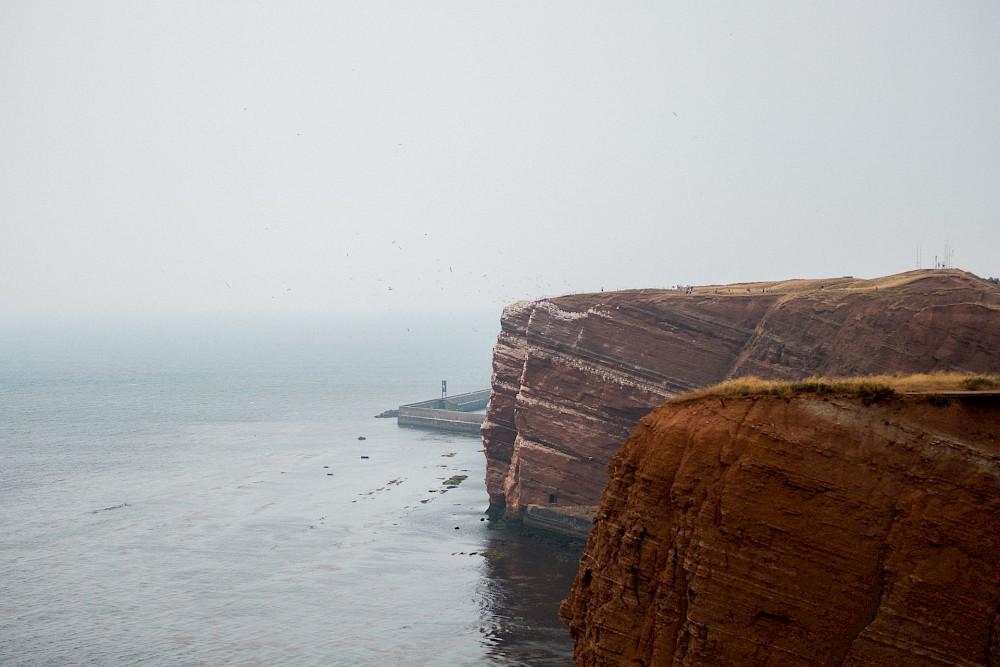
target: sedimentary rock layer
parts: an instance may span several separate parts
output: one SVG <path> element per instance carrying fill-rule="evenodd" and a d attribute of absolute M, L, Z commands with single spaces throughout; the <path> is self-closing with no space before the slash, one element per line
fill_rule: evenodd
<path fill-rule="evenodd" d="M 681 404 L 667 403 L 646 417 L 611 462 L 611 479 L 596 515 L 577 581 L 561 612 L 575 638 L 577 665 L 1000 665 L 1000 396 L 954 396 L 950 397 L 903 396 L 867 405 L 853 397 L 705 398 Z"/>
<path fill-rule="evenodd" d="M 607 463 L 643 415 L 672 395 L 741 375 L 791 379 L 820 374 L 835 376 L 944 370 L 1000 373 L 1000 287 L 959 270 L 918 271 L 872 280 L 846 278 L 700 287 L 689 290 L 640 290 L 579 295 L 515 304 L 505 310 L 494 354 L 493 392 L 482 433 L 487 457 L 487 484 L 492 508 L 519 516 L 529 504 L 552 506 L 596 506 L 607 481 Z"/>

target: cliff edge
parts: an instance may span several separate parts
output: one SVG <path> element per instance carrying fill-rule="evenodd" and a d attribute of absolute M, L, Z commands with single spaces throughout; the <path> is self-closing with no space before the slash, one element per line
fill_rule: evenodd
<path fill-rule="evenodd" d="M 845 278 L 697 287 L 687 290 L 639 290 L 578 295 L 514 304 L 504 311 L 493 361 L 492 395 L 482 431 L 487 461 L 486 481 L 492 509 L 520 517 L 532 506 L 561 509 L 581 517 L 593 512 L 608 481 L 607 464 L 642 416 L 672 396 L 730 378 L 752 375 L 768 378 L 796 379 L 814 375 L 844 376 L 877 373 L 948 371 L 1000 373 L 1000 287 L 959 270 L 922 270 L 870 280 Z"/>
<path fill-rule="evenodd" d="M 1000 665 L 1000 414 L 1000 395 L 970 393 L 893 395 L 876 392 L 865 395 L 712 396 L 669 402 L 647 415 L 611 462 L 611 478 L 596 515 L 577 580 L 560 612 L 574 636 L 576 665 Z"/>

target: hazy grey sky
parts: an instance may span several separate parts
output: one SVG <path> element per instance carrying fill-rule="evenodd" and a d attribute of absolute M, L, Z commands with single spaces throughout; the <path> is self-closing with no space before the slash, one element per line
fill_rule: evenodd
<path fill-rule="evenodd" d="M 837 275 L 877 276 L 916 268 L 918 246 L 926 269 L 950 242 L 954 265 L 984 276 L 1000 274 L 1000 3 L 992 2 L 271 2 L 52 2 L 3 0 L 0 8 L 0 312 L 47 310 L 334 310 L 344 308 L 497 308 L 512 300 L 579 291 Z"/>

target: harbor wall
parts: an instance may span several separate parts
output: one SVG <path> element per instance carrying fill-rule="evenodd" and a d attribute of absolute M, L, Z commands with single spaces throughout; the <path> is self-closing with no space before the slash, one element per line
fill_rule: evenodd
<path fill-rule="evenodd" d="M 435 399 L 399 406 L 397 420 L 397 425 L 402 426 L 452 431 L 478 435 L 485 418 L 485 412 L 475 412 L 479 410 L 485 410 L 492 390 L 487 389 L 440 399 Z"/>

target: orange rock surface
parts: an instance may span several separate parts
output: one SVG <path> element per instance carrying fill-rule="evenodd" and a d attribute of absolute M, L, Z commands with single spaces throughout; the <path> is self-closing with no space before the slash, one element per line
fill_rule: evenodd
<path fill-rule="evenodd" d="M 560 610 L 574 637 L 576 665 L 998 665 L 1000 656 L 1000 396 L 898 396 L 867 405 L 855 397 L 802 395 L 795 397 L 707 397 L 684 403 L 666 403 L 645 418 L 610 463 L 610 482 L 601 501 L 575 586 Z"/>
<path fill-rule="evenodd" d="M 519 516 L 529 504 L 553 506 L 596 506 L 608 481 L 607 464 L 642 416 L 671 396 L 733 377 L 748 375 L 788 379 L 820 374 L 839 376 L 859 374 L 959 370 L 1000 373 L 1000 287 L 958 270 L 923 270 L 871 280 L 845 278 L 699 287 L 688 290 L 639 290 L 568 296 L 514 305 L 505 310 L 493 360 L 492 396 L 483 430 L 491 508 Z"/>

